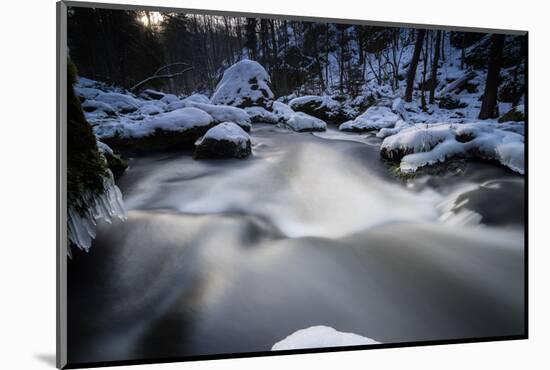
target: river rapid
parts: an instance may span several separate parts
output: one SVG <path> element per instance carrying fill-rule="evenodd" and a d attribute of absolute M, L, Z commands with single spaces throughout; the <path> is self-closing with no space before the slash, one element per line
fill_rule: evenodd
<path fill-rule="evenodd" d="M 322 324 L 387 343 L 519 335 L 524 333 L 524 178 L 494 164 L 474 161 L 455 161 L 440 173 L 425 174 L 406 180 L 393 175 L 391 166 L 379 158 L 380 140 L 373 136 L 343 133 L 332 129 L 324 133 L 296 133 L 261 123 L 252 129 L 253 155 L 245 160 L 193 160 L 189 152 L 166 153 L 131 159 L 129 169 L 118 181 L 128 213 L 127 222 L 101 223 L 89 254 L 76 254 L 68 263 L 69 363 L 148 359 L 271 350 L 272 345 L 299 329 Z"/>

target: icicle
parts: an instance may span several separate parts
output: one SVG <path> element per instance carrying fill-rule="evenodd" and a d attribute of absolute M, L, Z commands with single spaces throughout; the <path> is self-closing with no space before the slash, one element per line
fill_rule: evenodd
<path fill-rule="evenodd" d="M 84 213 L 78 212 L 74 206 L 70 206 L 67 213 L 68 217 L 67 225 L 68 243 L 69 241 L 68 255 L 71 257 L 70 245 L 73 244 L 80 249 L 88 252 L 91 246 L 92 241 L 96 236 L 96 221 L 101 218 L 110 224 L 115 217 L 123 221 L 127 219 L 127 213 L 124 207 L 122 195 L 119 189 L 115 184 L 113 175 L 110 170 L 103 180 L 103 192 L 98 194 L 93 194 L 89 192 L 83 194 L 77 202 L 80 207 L 85 209 Z"/>

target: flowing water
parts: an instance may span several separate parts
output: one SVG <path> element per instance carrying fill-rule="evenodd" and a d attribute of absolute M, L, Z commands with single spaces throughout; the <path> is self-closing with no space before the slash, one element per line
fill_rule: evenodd
<path fill-rule="evenodd" d="M 101 223 L 89 254 L 76 255 L 69 262 L 69 361 L 73 363 L 189 356 L 270 350 L 273 344 L 297 330 L 316 325 L 330 326 L 340 331 L 356 333 L 384 343 L 518 335 L 524 332 L 524 281 L 523 178 L 490 163 L 459 162 L 442 173 L 419 176 L 405 181 L 392 175 L 391 167 L 379 159 L 379 140 L 369 135 L 347 134 L 333 130 L 317 134 L 289 132 L 269 125 L 256 125 L 253 130 L 253 156 L 245 160 L 194 161 L 188 153 L 165 153 L 130 160 L 130 168 L 118 181 L 128 212 L 128 219 L 110 224 Z"/>

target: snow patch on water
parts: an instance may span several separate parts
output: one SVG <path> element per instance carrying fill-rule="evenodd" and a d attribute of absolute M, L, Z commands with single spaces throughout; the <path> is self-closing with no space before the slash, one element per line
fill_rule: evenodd
<path fill-rule="evenodd" d="M 343 346 L 364 345 L 381 344 L 379 342 L 367 337 L 352 333 L 340 332 L 331 327 L 325 326 L 313 326 L 308 328 L 299 330 L 286 337 L 286 338 L 274 344 L 271 351 L 312 348 L 335 347 Z"/>

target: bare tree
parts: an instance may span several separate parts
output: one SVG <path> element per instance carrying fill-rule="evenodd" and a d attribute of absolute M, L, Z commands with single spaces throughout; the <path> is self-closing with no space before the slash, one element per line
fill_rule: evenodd
<path fill-rule="evenodd" d="M 405 95 L 405 102 L 412 102 L 412 97 L 417 66 L 420 57 L 425 36 L 426 30 L 422 29 L 418 29 L 416 34 L 415 49 L 414 47 L 413 57 L 410 63 L 407 75 L 407 83 Z"/>
<path fill-rule="evenodd" d="M 504 44 L 504 35 L 500 34 L 493 34 L 491 38 L 491 44 L 488 57 L 488 66 L 486 84 L 479 116 L 480 119 L 496 118 L 499 114 L 497 100 L 497 95 L 499 82 L 499 78 L 501 66 L 502 52 Z"/>
<path fill-rule="evenodd" d="M 435 90 L 438 83 L 437 74 L 439 61 L 441 44 L 442 36 L 442 31 L 438 30 L 436 35 L 436 39 L 434 49 L 434 54 L 432 68 L 431 67 L 430 88 L 429 103 L 434 105 L 435 99 Z"/>

